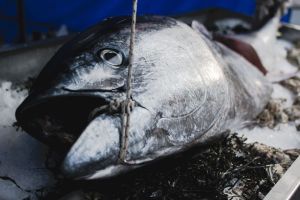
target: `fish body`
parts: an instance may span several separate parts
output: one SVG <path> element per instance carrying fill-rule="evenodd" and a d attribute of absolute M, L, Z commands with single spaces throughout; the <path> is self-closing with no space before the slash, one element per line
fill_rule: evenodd
<path fill-rule="evenodd" d="M 119 17 L 108 19 L 82 33 L 64 45 L 49 62 L 41 72 L 27 98 L 17 110 L 16 117 L 23 129 L 42 141 L 56 148 L 68 150 L 62 166 L 63 173 L 72 178 L 94 179 L 113 176 L 151 161 L 176 153 L 183 151 L 193 146 L 205 143 L 221 136 L 226 129 L 237 129 L 257 116 L 262 110 L 268 101 L 272 91 L 270 83 L 266 80 L 262 73 L 243 57 L 204 34 L 179 21 L 167 17 L 149 16 L 137 17 L 136 36 L 132 74 L 132 96 L 135 106 L 132 111 L 129 130 L 127 151 L 125 155 L 126 164 L 119 161 L 121 142 L 122 115 L 119 109 L 111 109 L 116 102 L 121 102 L 125 99 L 131 19 L 127 17 Z"/>

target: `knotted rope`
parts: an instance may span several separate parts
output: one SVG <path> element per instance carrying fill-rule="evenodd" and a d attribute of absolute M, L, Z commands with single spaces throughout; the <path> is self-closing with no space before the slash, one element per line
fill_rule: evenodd
<path fill-rule="evenodd" d="M 127 81 L 126 98 L 125 102 L 122 105 L 122 119 L 121 146 L 119 158 L 120 162 L 125 163 L 126 163 L 126 156 L 128 145 L 129 128 L 130 124 L 130 114 L 132 109 L 134 105 L 134 101 L 132 99 L 132 83 L 131 85 L 132 77 L 132 70 L 134 59 L 134 48 L 136 31 L 135 29 L 136 25 L 137 5 L 137 0 L 133 0 L 132 18 L 131 25 L 131 33 L 129 51 L 129 61 L 128 70 Z"/>

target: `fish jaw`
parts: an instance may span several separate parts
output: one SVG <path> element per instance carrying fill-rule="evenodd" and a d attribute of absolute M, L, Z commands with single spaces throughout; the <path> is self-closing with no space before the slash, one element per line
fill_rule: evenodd
<path fill-rule="evenodd" d="M 155 118 L 153 114 L 145 108 L 138 106 L 132 110 L 131 116 L 127 147 L 124 160 L 120 161 L 119 157 L 121 146 L 121 129 L 122 123 L 120 114 L 111 115 L 104 113 L 98 116 L 92 121 L 90 123 L 69 151 L 62 165 L 62 170 L 65 175 L 72 179 L 83 179 L 87 180 L 94 179 L 101 179 L 115 176 L 127 171 L 140 167 L 147 163 L 169 155 L 179 150 L 180 146 L 177 147 L 170 143 L 168 137 L 168 133 L 156 128 Z"/>
<path fill-rule="evenodd" d="M 67 154 L 62 164 L 62 171 L 65 176 L 72 179 L 82 179 L 86 180 L 95 179 L 101 179 L 115 176 L 143 165 L 146 162 L 152 160 L 145 157 L 148 157 L 140 154 L 137 150 L 141 150 L 140 145 L 145 143 L 145 138 L 140 135 L 135 135 L 137 131 L 141 133 L 145 133 L 144 127 L 149 124 L 149 118 L 151 115 L 146 109 L 136 106 L 131 115 L 132 119 L 130 126 L 128 146 L 125 159 L 124 161 L 120 161 L 119 157 L 120 153 L 122 136 L 121 135 L 121 129 L 122 123 L 120 114 L 114 114 L 114 115 L 103 113 L 94 118 L 85 129 Z M 143 157 L 142 161 L 138 161 L 130 156 L 133 152 Z M 133 123 L 139 116 L 140 122 L 138 125 Z"/>
<path fill-rule="evenodd" d="M 65 175 L 70 178 L 81 179 L 88 179 L 94 175 L 97 171 L 96 177 L 107 177 L 112 176 L 117 173 L 125 167 L 118 165 L 118 160 L 120 149 L 120 129 L 121 121 L 119 116 L 113 116 L 102 114 L 91 121 L 89 124 L 75 143 L 71 148 L 64 160 L 62 166 L 62 170 Z"/>

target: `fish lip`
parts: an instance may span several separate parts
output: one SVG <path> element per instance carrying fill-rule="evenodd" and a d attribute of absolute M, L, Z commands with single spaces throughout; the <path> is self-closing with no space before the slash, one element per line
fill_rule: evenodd
<path fill-rule="evenodd" d="M 131 165 L 115 164 L 117 165 L 112 165 L 102 169 L 100 169 L 94 172 L 95 173 L 90 173 L 90 174 L 75 178 L 75 180 L 96 180 L 94 179 L 101 180 L 99 179 L 103 180 L 118 176 L 123 174 L 128 171 L 142 167 L 144 165 Z"/>
<path fill-rule="evenodd" d="M 16 117 L 17 121 L 21 121 L 20 118 L 20 114 L 21 116 L 23 112 L 26 111 L 31 108 L 42 104 L 46 102 L 48 100 L 63 98 L 76 98 L 77 96 L 78 95 L 66 94 L 61 94 L 63 95 L 50 96 L 48 97 L 44 96 L 40 98 L 37 99 L 37 101 L 30 99 L 26 98 L 17 109 L 16 112 Z M 100 105 L 108 105 L 109 103 L 109 102 L 108 98 L 97 95 L 97 96 L 94 97 L 97 98 L 102 101 L 106 103 L 102 104 Z M 87 92 L 86 90 L 85 95 L 79 95 L 83 97 L 86 95 L 88 95 L 90 94 L 88 90 Z M 69 90 L 64 90 L 67 91 Z M 87 97 L 89 96 L 85 96 Z"/>
<path fill-rule="evenodd" d="M 113 177 L 117 174 L 119 174 L 126 171 L 126 166 L 115 164 L 117 165 L 112 165 L 102 169 L 100 169 L 92 173 L 75 177 L 70 176 L 66 175 L 66 177 L 71 179 L 74 180 L 84 180 L 103 179 L 101 180 L 106 179 Z M 61 169 L 64 173 L 65 170 L 62 165 Z"/>
<path fill-rule="evenodd" d="M 123 92 L 123 90 L 126 91 L 125 86 L 124 84 L 123 86 L 113 89 L 105 90 L 107 89 L 80 89 L 76 90 L 67 88 L 68 87 L 58 87 L 53 89 L 53 91 L 49 92 L 49 94 L 44 95 L 39 95 L 34 93 L 34 92 L 27 97 L 19 106 L 16 111 L 16 117 L 18 120 L 18 116 L 25 110 L 32 107 L 42 103 L 49 99 L 69 97 L 73 97 L 80 96 L 84 97 L 84 96 L 88 97 L 95 96 L 95 98 L 97 98 L 106 102 L 106 103 L 102 105 L 106 105 L 110 104 L 108 103 L 114 98 L 105 96 L 109 94 L 109 93 L 114 94 Z M 68 92 L 52 96 L 48 96 L 50 94 L 51 95 L 51 92 L 56 92 L 59 91 Z M 102 92 L 106 94 L 104 95 L 98 94 L 101 93 Z M 81 93 L 80 95 L 76 93 Z"/>
<path fill-rule="evenodd" d="M 122 86 L 111 89 L 78 89 L 74 90 L 76 89 L 71 89 L 67 87 L 62 87 L 61 89 L 68 92 L 84 92 L 82 93 L 89 92 L 96 92 L 113 93 L 119 93 L 126 92 L 126 86 L 125 84 L 123 85 Z"/>

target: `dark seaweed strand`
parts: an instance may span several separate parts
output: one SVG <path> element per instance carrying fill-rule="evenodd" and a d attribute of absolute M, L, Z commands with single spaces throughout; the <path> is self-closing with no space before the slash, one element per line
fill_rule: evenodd
<path fill-rule="evenodd" d="M 134 43 L 136 32 L 135 28 L 136 26 L 137 3 L 138 2 L 137 0 L 133 0 L 132 20 L 131 27 L 131 35 L 130 39 L 129 56 L 128 75 L 127 80 L 126 99 L 122 107 L 122 135 L 121 148 L 119 158 L 121 162 L 125 162 L 126 163 L 125 159 L 127 150 L 128 142 L 128 136 L 130 120 L 130 116 L 131 108 L 133 104 L 131 96 L 131 90 L 132 84 L 131 86 L 132 72 L 132 68 L 134 57 L 133 53 L 134 49 Z"/>

